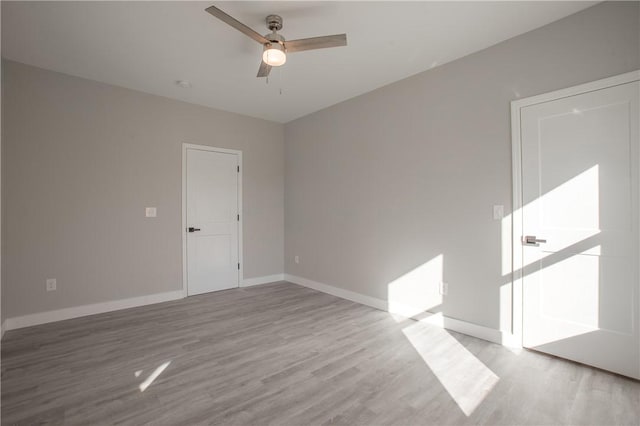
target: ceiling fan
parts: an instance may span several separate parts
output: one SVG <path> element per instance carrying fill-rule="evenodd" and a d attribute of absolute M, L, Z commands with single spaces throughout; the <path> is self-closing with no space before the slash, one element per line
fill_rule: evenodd
<path fill-rule="evenodd" d="M 284 65 L 286 61 L 286 54 L 301 51 L 333 47 L 347 46 L 346 34 L 341 34 L 286 41 L 284 37 L 277 33 L 283 26 L 283 19 L 278 15 L 267 15 L 266 20 L 267 27 L 272 33 L 263 36 L 213 5 L 204 10 L 263 45 L 263 51 L 262 60 L 258 72 L 257 77 L 267 77 L 272 67 Z"/>

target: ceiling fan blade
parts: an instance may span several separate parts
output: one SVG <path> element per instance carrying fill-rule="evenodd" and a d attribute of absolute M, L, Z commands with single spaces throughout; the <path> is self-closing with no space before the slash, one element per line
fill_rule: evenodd
<path fill-rule="evenodd" d="M 249 27 L 227 14 L 221 10 L 214 6 L 209 6 L 211 7 L 206 8 L 205 11 L 245 34 L 256 41 L 262 44 L 268 43 L 270 41 Z"/>
<path fill-rule="evenodd" d="M 262 61 L 260 65 L 257 77 L 267 77 L 269 74 L 271 70 L 272 66 Z"/>
<path fill-rule="evenodd" d="M 343 46 L 347 46 L 347 41 L 346 34 L 337 34 L 335 35 L 323 36 L 303 39 L 284 41 L 287 53 L 309 50 Z"/>

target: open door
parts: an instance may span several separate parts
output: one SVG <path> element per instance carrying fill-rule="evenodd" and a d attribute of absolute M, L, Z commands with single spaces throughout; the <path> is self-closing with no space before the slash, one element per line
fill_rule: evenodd
<path fill-rule="evenodd" d="M 525 106 L 520 109 L 522 192 L 522 242 L 523 343 L 525 347 L 640 379 L 639 298 L 639 220 L 638 209 L 639 187 L 639 81 L 632 81 Z"/>

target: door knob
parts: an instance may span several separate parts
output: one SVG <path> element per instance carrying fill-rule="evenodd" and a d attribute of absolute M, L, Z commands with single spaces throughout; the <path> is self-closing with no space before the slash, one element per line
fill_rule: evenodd
<path fill-rule="evenodd" d="M 530 245 L 537 246 L 541 243 L 545 243 L 548 241 L 544 239 L 539 239 L 535 236 L 532 236 L 528 235 L 523 238 L 523 243 L 526 245 Z"/>
<path fill-rule="evenodd" d="M 188 232 L 192 233 L 193 232 L 199 231 L 201 230 L 200 228 L 190 227 L 188 228 Z"/>

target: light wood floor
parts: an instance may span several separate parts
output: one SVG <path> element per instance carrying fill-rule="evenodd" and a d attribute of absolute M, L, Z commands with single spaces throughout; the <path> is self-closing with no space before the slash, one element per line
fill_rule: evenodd
<path fill-rule="evenodd" d="M 2 424 L 129 424 L 133 425 L 252 424 L 302 425 L 307 424 L 400 424 L 405 425 L 452 424 L 583 424 L 604 425 L 640 423 L 640 382 L 533 352 L 514 353 L 500 346 L 410 320 L 400 320 L 387 313 L 284 282 L 243 289 L 235 289 L 176 301 L 8 332 L 2 344 Z M 159 371 L 153 382 L 148 378 Z"/>

